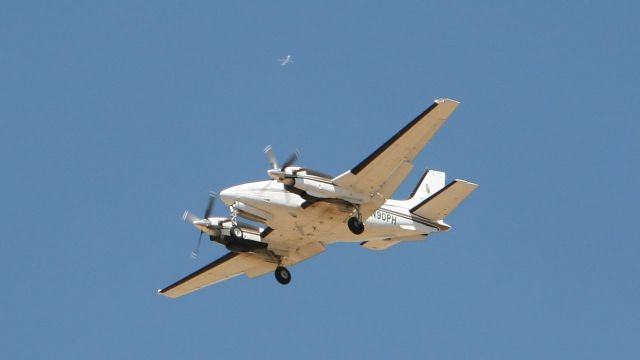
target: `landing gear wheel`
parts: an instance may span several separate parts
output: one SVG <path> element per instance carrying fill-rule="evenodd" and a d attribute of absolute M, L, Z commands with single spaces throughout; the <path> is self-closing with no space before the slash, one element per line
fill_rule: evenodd
<path fill-rule="evenodd" d="M 348 221 L 348 226 L 350 230 L 353 234 L 359 235 L 363 233 L 364 231 L 364 224 L 359 219 L 355 217 L 351 217 Z"/>
<path fill-rule="evenodd" d="M 235 237 L 239 239 L 242 239 L 243 237 L 243 230 L 236 226 L 233 226 L 230 230 L 230 234 Z"/>
<path fill-rule="evenodd" d="M 284 285 L 288 284 L 291 280 L 291 275 L 289 271 L 284 267 L 280 266 L 276 268 L 275 272 L 275 276 L 277 280 L 280 284 Z"/>

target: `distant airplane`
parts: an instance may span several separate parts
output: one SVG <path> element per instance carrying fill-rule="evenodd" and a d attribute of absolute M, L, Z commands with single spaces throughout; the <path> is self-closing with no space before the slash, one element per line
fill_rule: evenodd
<path fill-rule="evenodd" d="M 278 62 L 279 60 L 281 66 L 285 66 L 290 63 L 291 63 L 295 62 L 293 61 L 291 55 L 287 55 L 286 57 L 282 59 L 278 59 Z"/>

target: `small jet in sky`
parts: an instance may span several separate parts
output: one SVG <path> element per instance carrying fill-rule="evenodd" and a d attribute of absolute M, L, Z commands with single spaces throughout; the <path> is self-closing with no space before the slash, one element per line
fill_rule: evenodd
<path fill-rule="evenodd" d="M 279 60 L 281 66 L 285 66 L 289 64 L 295 62 L 292 59 L 291 55 L 287 55 L 286 57 L 282 59 L 278 59 L 278 62 Z"/>
<path fill-rule="evenodd" d="M 427 169 L 407 200 L 395 200 L 390 198 L 414 167 L 412 162 L 460 104 L 451 99 L 439 99 L 376 150 L 353 168 L 335 177 L 294 165 L 300 156 L 295 152 L 280 166 L 270 145 L 264 151 L 272 167 L 267 172 L 270 180 L 247 183 L 228 188 L 220 192 L 219 197 L 229 207 L 230 217 L 211 217 L 216 195 L 212 193 L 202 218 L 185 211 L 183 218 L 201 232 L 193 255 L 197 254 L 202 237 L 205 233 L 213 243 L 221 244 L 229 250 L 227 254 L 180 280 L 158 291 L 165 296 L 176 298 L 205 287 L 242 274 L 253 278 L 272 272 L 279 283 L 288 284 L 291 280 L 291 274 L 287 268 L 321 253 L 331 244 L 339 242 L 359 243 L 361 247 L 371 250 L 384 250 L 403 242 L 424 240 L 433 233 L 448 231 L 452 227 L 443 221 L 479 185 L 463 180 L 455 180 L 445 185 L 445 173 Z M 241 218 L 254 223 L 242 222 Z"/>

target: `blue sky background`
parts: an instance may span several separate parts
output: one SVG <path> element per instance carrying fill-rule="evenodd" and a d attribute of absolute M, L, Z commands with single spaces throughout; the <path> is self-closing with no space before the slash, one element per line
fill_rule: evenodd
<path fill-rule="evenodd" d="M 149 2 L 3 1 L 0 13 L 0 216 L 3 232 L 0 248 L 0 346 L 4 357 L 73 359 L 278 358 L 591 359 L 640 357 L 640 272 L 637 206 L 639 202 L 640 6 L 637 2 L 556 1 L 552 2 L 298 1 L 240 2 L 229 1 Z M 270 275 L 254 280 L 237 278 L 177 300 L 158 296 L 155 291 L 224 254 L 223 248 L 206 243 L 196 261 L 188 256 L 199 234 L 179 217 L 185 209 L 203 212 L 208 191 L 266 177 L 268 163 L 261 150 L 271 143 L 282 160 L 294 149 L 301 149 L 301 165 L 333 174 L 351 168 L 440 96 L 458 99 L 463 104 L 416 161 L 416 169 L 395 196 L 405 198 L 426 166 L 482 185 L 449 219 L 453 231 L 382 252 L 370 252 L 354 244 L 334 244 L 327 252 L 292 268 L 293 283 L 283 288 Z M 276 60 L 291 53 L 295 63 L 282 68 Z M 227 214 L 221 205 L 215 214 Z"/>

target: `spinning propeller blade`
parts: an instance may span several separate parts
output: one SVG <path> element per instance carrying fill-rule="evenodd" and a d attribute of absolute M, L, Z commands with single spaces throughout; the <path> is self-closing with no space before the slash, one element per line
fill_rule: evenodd
<path fill-rule="evenodd" d="M 209 217 L 211 213 L 217 197 L 217 194 L 214 192 L 209 192 L 209 201 L 204 215 L 204 219 L 210 218 Z"/>
<path fill-rule="evenodd" d="M 199 251 L 200 246 L 203 233 L 201 230 L 195 249 L 191 252 L 191 257 L 195 259 L 197 258 Z"/>
<path fill-rule="evenodd" d="M 264 150 L 264 152 L 266 155 L 272 167 L 272 169 L 278 169 L 279 167 L 277 163 L 277 160 L 273 151 L 273 149 L 271 145 L 268 145 Z"/>
<path fill-rule="evenodd" d="M 272 146 L 268 145 L 264 150 L 264 154 L 265 153 L 271 165 L 273 170 L 277 170 L 284 171 L 288 167 L 294 164 L 299 158 L 299 153 L 297 150 L 289 156 L 289 158 L 285 161 L 281 167 L 279 166 L 275 155 Z"/>
<path fill-rule="evenodd" d="M 201 220 L 201 219 L 192 213 L 188 211 L 185 211 L 183 215 L 183 221 L 192 223 L 195 221 Z"/>
<path fill-rule="evenodd" d="M 299 158 L 299 152 L 296 150 L 295 152 L 290 155 L 290 156 L 285 162 L 282 166 L 281 171 L 283 171 L 288 167 L 294 164 Z"/>

